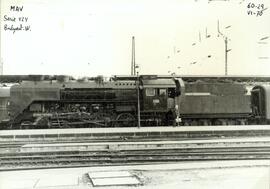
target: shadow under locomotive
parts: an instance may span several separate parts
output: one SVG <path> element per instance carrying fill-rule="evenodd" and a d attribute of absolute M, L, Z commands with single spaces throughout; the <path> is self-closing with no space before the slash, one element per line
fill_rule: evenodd
<path fill-rule="evenodd" d="M 32 76 L 31 80 L 21 82 L 13 85 L 8 88 L 10 93 L 3 93 L 4 87 L 1 88 L 0 99 L 2 106 L 1 119 L 2 129 L 50 128 L 71 128 L 94 127 L 134 127 L 139 125 L 144 126 L 192 125 L 224 125 L 269 124 L 270 115 L 269 110 L 270 90 L 270 86 L 255 86 L 249 94 L 246 87 L 243 83 L 229 82 L 217 82 L 216 80 L 205 82 L 196 81 L 194 82 L 184 82 L 181 78 L 169 77 L 160 77 L 148 75 L 149 76 L 115 76 L 108 81 L 104 81 L 103 77 L 99 76 L 95 78 L 87 78 L 79 80 L 74 80 L 66 76 L 59 76 L 55 79 L 45 79 L 41 76 Z"/>

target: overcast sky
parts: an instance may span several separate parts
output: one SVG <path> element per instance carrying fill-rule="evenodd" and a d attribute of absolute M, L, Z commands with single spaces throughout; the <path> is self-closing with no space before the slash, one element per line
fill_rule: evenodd
<path fill-rule="evenodd" d="M 103 75 L 107 76 L 119 74 L 130 74 L 131 54 L 131 38 L 135 35 L 136 45 L 136 62 L 140 67 L 139 74 L 168 74 L 173 72 L 177 74 L 216 75 L 224 75 L 225 59 L 225 46 L 224 37 L 217 32 L 217 21 L 219 20 L 220 31 L 229 38 L 228 45 L 228 75 L 270 75 L 270 0 L 236 0 L 224 1 L 220 0 L 208 2 L 208 0 L 106 0 L 1 0 L 1 59 L 4 69 L 4 74 L 64 74 L 78 76 L 90 76 Z M 24 30 L 12 32 L 4 27 L 21 27 L 21 23 Z M 23 10 L 17 9 L 11 6 L 23 6 Z M 254 3 L 254 7 L 248 7 L 249 3 Z M 252 11 L 254 15 L 248 15 L 248 11 Z M 15 21 L 7 20 L 14 17 Z M 19 20 L 19 17 L 28 17 L 23 19 Z M 29 32 L 25 30 L 29 26 Z"/>

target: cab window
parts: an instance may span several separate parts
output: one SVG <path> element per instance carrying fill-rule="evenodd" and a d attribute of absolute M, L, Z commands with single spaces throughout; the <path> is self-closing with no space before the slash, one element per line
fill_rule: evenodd
<path fill-rule="evenodd" d="M 159 89 L 158 91 L 158 95 L 161 96 L 166 96 L 167 92 L 167 90 L 165 89 Z"/>
<path fill-rule="evenodd" d="M 153 88 L 147 88 L 146 91 L 146 96 L 155 96 L 155 89 Z"/>

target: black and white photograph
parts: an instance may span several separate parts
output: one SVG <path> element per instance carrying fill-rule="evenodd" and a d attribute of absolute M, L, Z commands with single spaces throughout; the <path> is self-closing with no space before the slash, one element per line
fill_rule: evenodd
<path fill-rule="evenodd" d="M 269 11 L 270 0 L 91 0 L 0 0 L 0 189 L 122 189 L 127 188 L 156 189 L 270 189 L 270 15 Z"/>

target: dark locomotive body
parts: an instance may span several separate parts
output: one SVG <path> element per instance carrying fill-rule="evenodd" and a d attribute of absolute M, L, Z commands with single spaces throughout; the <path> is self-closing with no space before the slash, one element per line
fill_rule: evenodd
<path fill-rule="evenodd" d="M 71 127 L 76 125 L 81 126 L 97 125 L 102 126 L 112 126 L 114 119 L 121 119 L 116 116 L 120 116 L 127 112 L 131 115 L 128 119 L 133 119 L 132 115 L 136 112 L 136 84 L 134 81 L 128 82 L 103 82 L 101 79 L 97 81 L 70 81 L 67 79 L 62 80 L 43 81 L 28 81 L 16 86 L 11 89 L 10 112 L 11 112 L 10 116 L 14 125 L 19 125 L 23 124 L 25 127 L 35 125 L 38 127 Z"/>
<path fill-rule="evenodd" d="M 12 87 L 5 84 L 1 84 L 0 87 L 0 126 L 2 127 L 3 124 L 7 124 L 9 120 L 8 109 L 9 102 L 10 98 L 10 87 Z"/>
<path fill-rule="evenodd" d="M 58 80 L 45 80 L 25 81 L 20 83 L 20 85 L 13 86 L 10 91 L 10 103 L 9 108 L 12 128 L 58 128 L 81 127 L 104 127 L 133 126 L 137 125 L 138 107 L 140 107 L 140 115 L 142 125 L 165 125 L 173 122 L 174 97 L 176 93 L 175 83 L 174 79 L 166 79 L 154 80 L 150 79 L 134 80 L 123 80 L 103 81 L 103 77 L 99 77 L 94 80 L 83 80 L 79 81 L 66 78 L 58 78 Z M 167 103 L 171 100 L 173 103 Z"/>
<path fill-rule="evenodd" d="M 236 83 L 226 83 L 212 82 L 198 82 L 186 83 L 185 88 L 185 92 L 183 95 L 184 100 L 180 104 L 180 113 L 182 118 L 186 125 L 232 125 L 247 124 L 247 120 L 251 115 L 252 112 L 250 106 L 250 96 L 247 92 L 246 88 L 244 84 Z"/>
<path fill-rule="evenodd" d="M 270 86 L 268 85 L 258 85 L 253 88 L 251 92 L 251 102 L 252 106 L 251 106 L 253 114 L 256 119 L 254 119 L 256 122 L 256 124 L 270 124 Z"/>
<path fill-rule="evenodd" d="M 221 125 L 268 124 L 270 119 L 270 87 L 264 86 L 256 86 L 252 89 L 251 93 L 247 91 L 245 84 L 237 82 L 220 82 L 216 80 L 198 81 L 183 82 L 182 78 L 168 77 L 145 76 L 115 77 L 107 81 L 100 77 L 75 80 L 65 76 L 59 76 L 53 79 L 45 79 L 41 76 L 36 76 L 26 81 L 22 81 L 17 84 L 7 88 L 2 87 L 0 91 L 1 119 L 1 128 L 21 129 L 26 128 L 63 128 L 86 127 L 117 127 L 138 126 L 139 122 L 143 126 L 192 125 Z"/>

